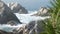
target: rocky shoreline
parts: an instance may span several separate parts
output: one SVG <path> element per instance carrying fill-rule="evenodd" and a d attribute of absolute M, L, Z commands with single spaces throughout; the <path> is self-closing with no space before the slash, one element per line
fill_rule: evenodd
<path fill-rule="evenodd" d="M 27 9 L 25 9 L 24 7 L 17 3 L 10 3 L 8 5 L 4 3 L 3 1 L 0 0 L 0 24 L 9 24 L 9 25 L 23 24 L 19 20 L 14 13 L 18 13 L 18 15 L 20 15 L 19 18 L 22 16 L 20 14 L 23 14 L 24 16 L 23 16 L 23 19 L 25 17 L 27 19 L 28 16 L 27 14 L 28 14 L 28 12 Z M 32 30 L 35 30 L 36 26 L 35 26 L 37 23 L 35 23 L 36 21 L 32 21 L 37 19 L 38 20 L 40 19 L 37 16 L 48 16 L 49 14 L 47 14 L 48 13 L 48 9 L 47 8 L 42 8 L 38 10 L 36 13 L 33 14 L 33 13 L 31 15 L 29 15 L 30 16 L 31 22 L 29 22 L 29 24 L 27 25 L 28 26 L 28 30 L 31 30 L 32 31 Z M 6 32 L 6 31 L 2 31 L 2 30 L 0 30 L 0 34 L 23 34 L 22 32 L 24 31 L 21 31 L 18 33 L 17 32 Z M 34 17 L 37 17 L 36 19 Z M 40 22 L 38 22 L 39 24 Z M 32 16 L 32 18 L 31 17 Z M 33 17 L 33 16 L 35 16 Z M 32 20 L 32 19 L 34 19 Z M 42 28 L 41 29 L 42 30 Z M 37 18 L 38 18 L 38 19 Z M 42 19 L 42 18 L 41 18 Z M 26 21 L 25 22 L 26 22 Z M 24 28 L 24 27 L 23 27 Z M 30 32 L 31 33 L 31 32 Z M 25 33 L 24 34 L 25 34 Z"/>

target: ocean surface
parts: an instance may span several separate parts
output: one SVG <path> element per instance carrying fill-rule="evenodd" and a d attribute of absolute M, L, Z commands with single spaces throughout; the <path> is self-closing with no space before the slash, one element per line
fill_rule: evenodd
<path fill-rule="evenodd" d="M 16 26 L 12 26 L 7 24 L 8 25 L 4 24 L 6 25 L 0 25 L 0 30 L 6 31 L 7 32 L 11 32 L 15 29 L 20 28 L 21 25 L 21 28 L 24 24 L 28 25 L 31 21 L 43 20 L 51 17 L 49 16 L 42 17 L 40 16 L 30 16 L 33 14 L 37 13 L 37 11 L 33 11 L 35 12 L 31 11 L 32 13 L 27 14 L 23 14 L 15 13 L 15 14 L 19 20 L 19 21 L 23 23 L 23 25 L 21 24 L 17 24 Z"/>
<path fill-rule="evenodd" d="M 35 12 L 37 10 L 40 9 L 40 7 L 47 7 L 47 5 L 50 5 L 50 3 L 49 4 L 50 0 L 1 0 L 4 1 L 7 4 L 11 2 L 16 2 L 19 3 L 28 10 L 29 13 Z M 26 17 L 22 17 L 25 15 L 21 16 L 23 22 L 27 22 L 27 23 L 35 18 L 34 17 L 36 18 L 35 16 L 34 17 L 31 17 L 31 16 L 27 17 L 27 14 Z M 0 26 L 1 27 L 0 29 L 6 30 L 5 31 L 7 31 L 8 28 L 8 31 L 10 32 L 11 31 L 14 29 L 8 26 L 8 27 L 6 26 L 5 28 L 4 27 L 1 27 L 1 25 Z M 40 16 L 40 17 L 37 17 L 38 20 L 41 17 L 43 19 L 43 17 Z M 29 20 L 30 17 L 31 19 Z M 3 26 L 5 26 L 4 24 Z M 37 20 L 35 19 L 35 20 Z M 25 20 L 27 20 L 25 21 Z M 18 16 L 18 15 L 17 15 Z M 6 27 L 7 27 L 7 28 Z"/>

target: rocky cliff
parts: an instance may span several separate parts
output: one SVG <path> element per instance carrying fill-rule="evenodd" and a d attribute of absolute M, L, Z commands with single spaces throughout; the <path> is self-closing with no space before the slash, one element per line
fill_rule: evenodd
<path fill-rule="evenodd" d="M 47 10 L 50 10 L 45 7 L 41 7 L 35 14 L 32 15 L 39 16 L 49 16 L 49 11 Z"/>
<path fill-rule="evenodd" d="M 10 21 L 12 20 L 20 23 L 20 22 L 15 15 L 11 12 L 12 10 L 2 1 L 0 1 L 0 24 L 6 24 Z"/>
<path fill-rule="evenodd" d="M 8 7 L 11 8 L 12 12 L 15 13 L 26 14 L 28 13 L 27 9 L 26 9 L 19 4 L 17 3 L 10 3 L 9 2 Z"/>

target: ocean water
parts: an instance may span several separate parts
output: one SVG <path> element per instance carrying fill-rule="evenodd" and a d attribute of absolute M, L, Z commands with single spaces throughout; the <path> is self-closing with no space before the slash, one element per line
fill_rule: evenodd
<path fill-rule="evenodd" d="M 47 5 L 50 5 L 49 1 L 50 2 L 50 0 L 1 0 L 4 1 L 6 4 L 11 2 L 16 2 L 19 3 L 28 10 L 29 13 L 34 14 L 32 12 L 35 12 L 36 13 L 35 11 L 41 8 L 40 7 L 47 7 Z M 17 15 L 17 17 L 21 18 L 22 20 L 19 21 L 23 22 L 23 23 L 26 22 L 26 23 L 29 23 L 30 21 L 32 21 L 32 20 L 38 20 L 40 18 L 44 19 L 44 17 L 38 16 L 37 18 L 36 16 L 30 16 L 30 14 L 29 15 L 24 15 L 23 13 L 22 16 L 20 15 L 20 16 Z M 6 27 L 4 27 L 5 25 L 3 25 L 3 27 L 1 27 L 1 25 L 0 25 L 0 29 L 11 32 L 13 30 L 13 28 L 9 27 L 9 25 L 7 25 Z M 33 19 L 36 18 L 36 19 Z M 20 16 L 21 16 L 21 17 Z M 25 16 L 25 17 L 24 16 Z M 7 27 L 8 26 L 8 27 Z"/>
<path fill-rule="evenodd" d="M 27 24 L 18 24 L 13 26 L 6 24 L 1 25 L 0 23 L 0 30 L 2 30 L 8 32 L 13 32 L 13 30 L 16 30 L 26 25 Z"/>
<path fill-rule="evenodd" d="M 31 21 L 43 20 L 51 17 L 49 16 L 44 17 L 38 16 L 30 16 L 35 13 L 37 13 L 32 11 L 32 13 L 28 14 L 23 14 L 15 13 L 15 14 L 20 21 L 21 23 L 22 21 L 23 25 L 22 24 L 18 24 L 15 26 L 7 25 L 9 24 L 4 25 L 0 25 L 0 30 L 6 31 L 7 32 L 11 32 L 15 29 L 22 27 L 29 24 Z M 25 25 L 24 26 L 24 24 L 25 24 Z"/>

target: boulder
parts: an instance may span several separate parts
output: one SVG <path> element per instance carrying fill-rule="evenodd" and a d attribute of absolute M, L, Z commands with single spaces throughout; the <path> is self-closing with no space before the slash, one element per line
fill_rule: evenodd
<path fill-rule="evenodd" d="M 15 13 L 26 14 L 29 12 L 23 7 L 19 4 L 17 3 L 10 3 L 9 2 L 8 7 L 11 8 L 12 12 Z"/>
<path fill-rule="evenodd" d="M 12 13 L 10 8 L 2 1 L 0 1 L 0 24 L 7 24 L 9 21 L 14 20 L 12 21 L 17 21 L 17 24 L 19 22 L 20 24 L 20 22 L 14 14 Z"/>

